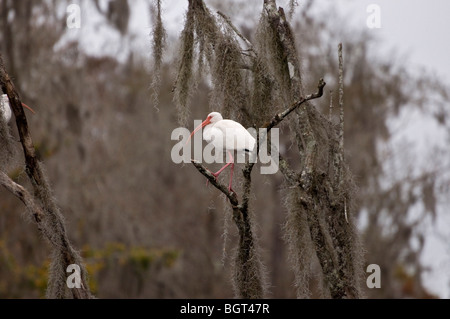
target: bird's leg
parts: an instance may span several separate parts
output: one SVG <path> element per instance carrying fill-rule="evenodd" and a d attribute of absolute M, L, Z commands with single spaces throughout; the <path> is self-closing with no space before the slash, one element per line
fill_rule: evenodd
<path fill-rule="evenodd" d="M 229 150 L 228 153 L 230 157 L 230 158 L 227 162 L 227 164 L 220 169 L 220 170 L 215 173 L 211 174 L 213 175 L 217 178 L 222 171 L 229 166 L 229 165 L 234 164 L 234 159 L 231 153 L 230 152 Z"/>
<path fill-rule="evenodd" d="M 217 181 L 217 178 L 222 171 L 231 164 L 233 163 L 227 163 L 227 164 L 220 169 L 220 170 L 215 173 L 212 173 L 210 170 L 211 174 L 216 178 Z M 210 184 L 209 183 L 209 180 L 208 179 L 206 185 Z"/>
<path fill-rule="evenodd" d="M 221 172 L 227 167 L 232 164 L 232 162 L 228 162 L 225 166 L 223 166 L 220 170 L 215 173 L 212 174 L 216 177 L 218 177 Z"/>
<path fill-rule="evenodd" d="M 225 166 L 223 166 L 220 170 L 215 173 L 214 173 L 210 171 L 213 176 L 217 179 L 217 178 L 224 169 L 228 167 L 228 166 L 232 164 L 232 162 L 228 162 Z M 206 184 L 208 185 L 209 184 L 209 180 L 208 179 Z"/>
<path fill-rule="evenodd" d="M 229 191 L 234 193 L 234 191 L 231 186 L 232 186 L 232 181 L 234 169 L 234 161 L 231 165 L 230 176 L 229 186 L 228 189 Z"/>
<path fill-rule="evenodd" d="M 230 158 L 227 162 L 227 164 L 223 166 L 220 170 L 215 173 L 212 173 L 212 175 L 216 178 L 218 177 L 220 173 L 230 165 L 232 165 L 231 167 L 230 178 L 229 191 L 233 191 L 234 192 L 231 187 L 232 177 L 233 177 L 234 165 L 234 159 L 229 150 L 228 153 Z M 207 180 L 207 185 L 209 184 L 209 180 Z"/>
<path fill-rule="evenodd" d="M 228 152 L 230 159 L 228 163 L 229 164 L 231 164 L 230 177 L 228 190 L 234 192 L 234 190 L 232 190 L 232 181 L 234 170 L 234 159 L 230 151 L 228 151 Z"/>

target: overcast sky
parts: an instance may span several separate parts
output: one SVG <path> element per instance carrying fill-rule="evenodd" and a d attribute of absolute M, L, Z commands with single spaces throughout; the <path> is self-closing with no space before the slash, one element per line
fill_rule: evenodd
<path fill-rule="evenodd" d="M 350 22 L 355 29 L 368 29 L 367 20 L 371 13 L 367 13 L 368 6 L 372 4 L 379 5 L 380 13 L 381 28 L 370 29 L 381 41 L 385 53 L 392 49 L 397 49 L 399 54 L 409 57 L 413 66 L 426 66 L 445 78 L 446 82 L 450 83 L 450 38 L 449 34 L 450 28 L 450 0 L 444 0 L 323 0 L 314 0 L 313 10 L 326 10 L 335 5 L 346 17 L 346 22 Z M 164 0 L 163 4 L 164 10 L 164 18 L 178 29 L 182 28 L 183 16 L 178 13 L 185 11 L 187 1 L 173 0 Z M 262 0 L 250 0 L 246 2 L 255 6 L 255 16 L 259 15 Z M 287 6 L 287 0 L 280 0 L 276 2 L 280 6 Z M 305 5 L 306 0 L 298 0 L 299 6 Z"/>
<path fill-rule="evenodd" d="M 427 66 L 432 69 L 448 83 L 450 83 L 450 1 L 446 0 L 352 0 L 318 0 L 325 5 L 336 3 L 341 10 L 347 14 L 355 28 L 367 28 L 367 19 L 371 13 L 367 13 L 367 9 L 370 4 L 376 4 L 380 7 L 381 28 L 370 30 L 381 37 L 386 48 L 397 48 L 399 52 L 408 55 L 413 65 L 422 66 Z"/>
<path fill-rule="evenodd" d="M 368 30 L 375 35 L 380 38 L 383 50 L 387 53 L 392 49 L 396 49 L 398 54 L 409 57 L 412 66 L 425 66 L 442 76 L 450 84 L 450 37 L 448 33 L 450 29 L 450 0 L 444 0 L 314 0 L 313 9 L 318 11 L 336 7 L 345 15 L 345 23 L 350 22 L 353 28 Z M 187 1 L 173 0 L 163 0 L 163 19 L 175 37 L 182 28 Z M 134 18 L 130 20 L 130 28 L 141 42 L 142 37 L 148 38 L 151 28 L 146 7 L 145 1 L 132 0 L 132 9 Z M 371 13 L 366 12 L 370 4 L 377 4 L 380 9 L 380 16 L 381 28 L 368 29 L 367 20 Z M 255 22 L 257 22 L 261 7 L 261 0 L 248 0 L 247 4 L 255 6 Z M 82 13 L 89 15 L 95 10 L 89 0 L 84 2 Z M 287 5 L 287 0 L 278 0 L 277 4 L 282 7 Z M 299 6 L 304 5 L 308 0 L 297 0 Z M 87 41 L 89 46 L 93 45 L 92 41 Z M 94 52 L 98 48 L 89 48 Z M 85 32 L 84 37 L 90 38 Z"/>

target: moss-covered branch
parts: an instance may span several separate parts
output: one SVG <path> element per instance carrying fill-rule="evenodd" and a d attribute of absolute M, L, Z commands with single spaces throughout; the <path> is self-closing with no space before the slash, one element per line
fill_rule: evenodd
<path fill-rule="evenodd" d="M 294 238 L 300 235 L 300 229 L 305 229 L 305 225 L 294 225 L 290 223 L 300 220 L 307 223 L 312 239 L 311 243 L 321 266 L 325 288 L 332 298 L 356 298 L 360 296 L 359 282 L 361 250 L 358 243 L 356 231 L 348 221 L 347 214 L 351 199 L 352 182 L 343 159 L 343 69 L 342 46 L 339 47 L 340 121 L 338 136 L 328 120 L 307 102 L 294 108 L 296 115 L 291 122 L 291 128 L 297 141 L 301 166 L 299 181 L 292 179 L 286 179 L 289 187 L 298 187 L 299 191 L 291 195 L 287 204 L 288 212 L 287 236 L 291 251 L 297 256 L 309 256 L 304 252 L 310 248 Z M 275 0 L 264 0 L 264 8 L 267 15 L 267 19 L 277 53 L 272 61 L 279 64 L 277 69 L 282 71 L 278 78 L 287 82 L 285 100 L 297 101 L 304 95 L 298 55 L 293 35 L 282 8 L 277 8 Z M 307 284 L 308 277 L 298 271 L 298 265 L 305 269 L 305 261 L 301 262 L 294 260 L 293 266 L 296 274 L 296 284 L 299 297 L 307 297 L 307 292 L 301 287 Z M 338 181 L 338 190 L 333 190 L 336 180 Z M 318 154 L 331 154 L 329 158 Z M 325 169 L 332 166 L 331 172 Z"/>
<path fill-rule="evenodd" d="M 39 205 L 35 201 L 32 195 L 22 186 L 16 183 L 4 172 L 0 171 L 0 184 L 13 194 L 19 199 L 23 202 L 27 209 L 33 216 L 33 218 L 38 225 L 38 227 L 44 216 L 44 213 Z"/>
<path fill-rule="evenodd" d="M 3 175 L 2 184 L 10 190 L 30 208 L 35 216 L 39 229 L 52 245 L 52 261 L 47 293 L 48 298 L 64 298 L 69 294 L 74 298 L 90 298 L 91 294 L 87 284 L 87 274 L 82 262 L 82 260 L 78 253 L 72 246 L 68 238 L 63 218 L 52 194 L 51 188 L 40 162 L 38 161 L 25 114 L 22 107 L 22 103 L 13 83 L 7 72 L 3 62 L 2 56 L 0 54 L 0 84 L 2 89 L 8 96 L 11 108 L 15 116 L 18 131 L 25 159 L 26 172 L 31 182 L 33 188 L 35 200 L 31 201 L 27 193 L 17 185 L 11 184 Z M 66 269 L 71 264 L 77 264 L 81 269 L 81 288 L 75 288 L 68 290 L 66 283 Z"/>

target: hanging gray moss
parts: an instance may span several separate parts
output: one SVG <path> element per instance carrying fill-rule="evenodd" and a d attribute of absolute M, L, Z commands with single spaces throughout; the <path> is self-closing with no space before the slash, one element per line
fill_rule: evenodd
<path fill-rule="evenodd" d="M 341 82 L 340 99 L 341 116 L 339 125 L 335 125 L 327 118 L 317 111 L 311 102 L 302 103 L 290 114 L 288 121 L 292 137 L 298 148 L 298 171 L 291 170 L 288 161 L 280 157 L 280 172 L 285 176 L 284 203 L 287 213 L 283 236 L 289 249 L 289 261 L 295 275 L 294 284 L 299 298 L 311 297 L 310 280 L 316 280 L 319 288 L 314 291 L 323 297 L 340 298 L 360 298 L 362 277 L 362 249 L 352 217 L 354 207 L 353 198 L 356 189 L 343 155 L 343 86 Z M 228 17 L 221 13 L 213 15 L 201 0 L 189 0 L 184 28 L 181 34 L 177 76 L 174 88 L 174 99 L 181 124 L 186 123 L 189 115 L 190 99 L 200 80 L 206 78 L 211 80 L 210 108 L 247 126 L 263 126 L 305 96 L 300 61 L 292 31 L 283 9 L 277 6 L 275 0 L 264 0 L 262 14 L 252 43 L 241 34 Z M 233 261 L 232 281 L 237 298 L 260 298 L 266 295 L 267 282 L 254 231 L 254 218 L 248 201 L 251 188 L 251 166 L 247 165 L 240 178 L 243 182 L 243 204 L 239 203 L 237 197 L 224 191 L 225 187 L 217 187 L 227 196 L 232 208 L 234 221 L 239 231 L 239 242 Z M 202 174 L 207 175 L 206 170 L 198 163 L 192 163 Z M 297 1 L 290 1 L 291 15 Z M 340 47 L 339 61 L 343 71 L 341 51 Z"/>
<path fill-rule="evenodd" d="M 152 37 L 153 41 L 152 43 L 153 65 L 152 82 L 150 88 L 151 88 L 152 100 L 154 106 L 158 109 L 159 101 L 159 85 L 161 80 L 160 77 L 162 62 L 163 52 L 165 47 L 167 34 L 162 22 L 161 11 L 161 0 L 157 0 L 155 4 L 156 5 L 155 12 L 155 22 L 152 31 Z"/>

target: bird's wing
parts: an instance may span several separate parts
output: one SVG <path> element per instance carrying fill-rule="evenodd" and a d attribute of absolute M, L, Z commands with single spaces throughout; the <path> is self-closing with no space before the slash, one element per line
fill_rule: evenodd
<path fill-rule="evenodd" d="M 240 123 L 230 120 L 223 120 L 219 122 L 214 127 L 221 130 L 224 137 L 224 148 L 228 150 L 244 151 L 252 151 L 256 141 L 251 135 Z"/>

